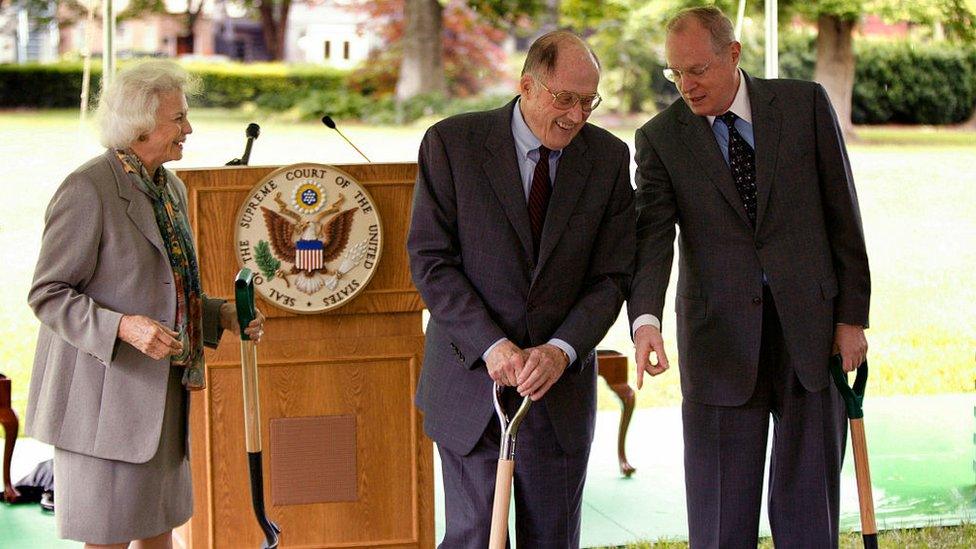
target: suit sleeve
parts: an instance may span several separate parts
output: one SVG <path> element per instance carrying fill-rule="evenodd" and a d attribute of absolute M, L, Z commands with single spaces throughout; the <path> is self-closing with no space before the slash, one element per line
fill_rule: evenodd
<path fill-rule="evenodd" d="M 418 161 L 418 173 L 414 191 L 411 223 L 407 242 L 412 278 L 434 320 L 449 332 L 453 341 L 470 357 L 480 357 L 496 341 L 507 337 L 491 317 L 483 301 L 464 272 L 457 223 L 457 204 L 449 156 L 435 126 L 425 136 L 421 144 Z M 481 361 L 472 359 L 466 366 L 473 369 Z"/>
<path fill-rule="evenodd" d="M 617 171 L 610 200 L 604 214 L 587 266 L 586 280 L 582 292 L 553 337 L 569 343 L 577 352 L 586 353 L 597 346 L 617 317 L 630 285 L 634 259 L 635 241 L 635 224 L 634 197 L 629 175 L 630 165 L 629 149 L 621 143 L 617 163 Z M 579 370 L 581 361 L 577 359 L 574 370 Z"/>
<path fill-rule="evenodd" d="M 28 298 L 28 302 L 40 322 L 78 349 L 91 355 L 108 366 L 112 360 L 122 314 L 102 306 L 82 291 L 94 275 L 99 259 L 99 248 L 103 226 L 103 207 L 94 185 L 87 176 L 76 174 L 68 178 L 55 194 L 47 208 L 40 252 Z"/>
<path fill-rule="evenodd" d="M 631 325 L 642 314 L 651 314 L 663 323 L 663 311 L 673 260 L 677 218 L 677 206 L 670 176 L 667 170 L 646 134 L 646 128 L 639 128 L 635 136 L 636 158 L 636 176 L 637 248 L 634 275 L 628 299 L 628 312 Z"/>
<path fill-rule="evenodd" d="M 835 322 L 867 327 L 870 296 L 870 275 L 863 229 L 856 191 L 843 137 L 837 118 L 824 88 L 817 83 L 815 103 L 817 162 L 825 220 L 839 292 L 835 302 Z"/>

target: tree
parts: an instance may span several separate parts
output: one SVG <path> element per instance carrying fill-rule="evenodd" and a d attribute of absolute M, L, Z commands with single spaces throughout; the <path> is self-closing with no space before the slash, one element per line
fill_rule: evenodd
<path fill-rule="evenodd" d="M 177 49 L 190 53 L 194 52 L 195 44 L 195 25 L 201 12 L 205 0 L 186 0 L 186 9 L 183 15 L 184 31 L 178 36 L 178 40 L 182 42 Z"/>
<path fill-rule="evenodd" d="M 443 9 L 438 0 L 405 0 L 404 7 L 405 31 L 403 35 L 403 46 L 399 77 L 396 87 L 396 99 L 403 101 L 417 95 L 434 93 L 445 94 L 447 90 L 443 61 L 442 22 Z"/>
<path fill-rule="evenodd" d="M 387 43 L 384 49 L 372 52 L 368 61 L 350 77 L 350 85 L 367 95 L 394 93 L 400 101 L 425 94 L 464 96 L 476 94 L 489 84 L 505 77 L 505 54 L 501 47 L 506 34 L 488 22 L 465 2 L 454 0 L 439 8 L 440 12 L 436 20 L 441 29 L 437 34 L 440 39 L 417 44 L 408 37 L 409 25 L 406 19 L 406 0 L 376 0 L 356 6 L 355 10 L 364 10 L 368 16 L 369 26 Z M 426 58 L 407 53 L 407 47 L 434 49 L 436 45 L 440 53 L 426 53 Z M 414 39 L 427 30 L 418 32 L 414 29 Z M 440 79 L 439 83 L 431 85 L 432 79 Z M 412 56 L 412 62 L 406 62 Z"/>
<path fill-rule="evenodd" d="M 445 5 L 457 4 L 460 0 L 404 0 L 404 18 L 406 25 L 403 37 L 403 50 L 396 92 L 397 100 L 402 101 L 424 93 L 442 93 L 447 90 L 443 61 L 443 19 Z M 466 3 L 473 11 L 497 27 L 510 27 L 516 25 L 525 18 L 542 10 L 544 6 L 543 0 L 470 0 Z"/>
<path fill-rule="evenodd" d="M 787 3 L 785 7 L 817 23 L 817 59 L 813 78 L 824 86 L 833 105 L 845 136 L 854 138 L 851 110 L 853 92 L 855 60 L 853 45 L 853 33 L 863 14 L 877 14 L 888 21 L 906 21 L 939 26 L 944 29 L 947 38 L 966 41 L 973 41 L 976 7 L 976 0 L 916 0 L 912 2 L 904 2 L 900 0 L 821 0 L 813 3 L 808 0 L 796 0 Z"/>
<path fill-rule="evenodd" d="M 256 8 L 261 19 L 263 35 L 268 52 L 272 60 L 280 60 L 284 58 L 285 37 L 291 4 L 291 0 L 256 0 Z"/>

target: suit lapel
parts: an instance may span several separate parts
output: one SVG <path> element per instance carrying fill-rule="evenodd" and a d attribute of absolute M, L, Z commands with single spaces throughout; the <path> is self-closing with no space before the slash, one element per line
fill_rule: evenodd
<path fill-rule="evenodd" d="M 488 154 L 488 158 L 482 166 L 494 192 L 506 215 L 516 232 L 527 255 L 531 258 L 533 249 L 530 222 L 519 168 L 517 162 L 515 143 L 511 128 L 511 118 L 515 102 L 513 101 L 507 107 L 496 111 L 485 143 Z"/>
<path fill-rule="evenodd" d="M 763 219 L 768 202 L 772 184 L 775 179 L 781 128 L 781 114 L 774 104 L 775 95 L 760 81 L 745 75 L 751 105 L 755 146 L 757 197 L 757 219 L 756 224 L 757 230 Z"/>
<path fill-rule="evenodd" d="M 552 193 L 541 237 L 538 261 L 538 267 L 543 266 L 555 248 L 582 193 L 593 165 L 587 156 L 585 139 L 580 134 L 564 149 L 559 161 Z M 540 267 L 535 272 L 541 272 Z"/>
<path fill-rule="evenodd" d="M 120 197 L 127 202 L 127 215 L 139 230 L 162 254 L 166 253 L 153 210 L 148 197 L 142 191 L 137 190 L 115 156 L 115 152 L 110 149 L 106 154 L 115 176 Z"/>
<path fill-rule="evenodd" d="M 730 205 L 746 225 L 750 225 L 749 219 L 732 177 L 730 169 L 723 157 L 713 132 L 706 117 L 694 115 L 682 102 L 679 120 L 682 125 L 681 137 L 687 148 Z"/>

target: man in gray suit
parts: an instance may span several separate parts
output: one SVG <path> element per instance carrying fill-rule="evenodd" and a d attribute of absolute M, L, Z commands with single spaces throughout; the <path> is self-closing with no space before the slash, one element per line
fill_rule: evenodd
<path fill-rule="evenodd" d="M 521 425 L 515 471 L 516 539 L 526 547 L 576 547 L 579 543 L 581 501 L 587 460 L 594 427 L 596 370 L 593 350 L 616 317 L 630 281 L 634 250 L 635 221 L 627 145 L 609 133 L 585 122 L 598 103 L 599 62 L 584 42 L 572 33 L 558 31 L 541 37 L 530 48 L 519 84 L 521 95 L 500 109 L 451 117 L 430 127 L 421 145 L 408 247 L 413 278 L 429 310 L 424 363 L 415 401 L 424 414 L 425 432 L 437 443 L 443 467 L 447 525 L 442 547 L 484 548 L 488 541 L 499 439 L 492 401 L 493 381 L 509 387 L 509 401 L 528 396 L 537 402 Z"/>
<path fill-rule="evenodd" d="M 638 238 L 637 265 L 628 306 L 637 345 L 638 385 L 645 371 L 654 376 L 669 368 L 660 333 L 660 321 L 674 252 L 675 226 L 679 224 L 679 271 L 676 304 L 690 540 L 692 547 L 756 547 L 770 414 L 774 428 L 768 492 L 770 522 L 775 544 L 786 547 L 837 547 L 839 478 L 846 437 L 843 406 L 827 372 L 829 355 L 839 353 L 848 372 L 863 363 L 867 348 L 864 332 L 868 322 L 870 278 L 858 203 L 845 147 L 834 112 L 823 88 L 816 83 L 752 78 L 738 68 L 740 45 L 734 38 L 731 22 L 716 7 L 685 9 L 667 24 L 666 76 L 676 84 L 683 97 L 636 131 Z"/>

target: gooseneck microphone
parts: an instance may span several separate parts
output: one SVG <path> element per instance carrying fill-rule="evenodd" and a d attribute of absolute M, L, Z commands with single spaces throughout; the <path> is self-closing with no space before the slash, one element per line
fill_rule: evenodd
<path fill-rule="evenodd" d="M 255 140 L 260 136 L 260 128 L 258 124 L 254 123 L 249 123 L 245 131 L 246 139 L 245 151 L 240 159 L 236 158 L 228 162 L 226 165 L 230 166 L 235 165 L 248 165 L 250 155 L 253 142 Z"/>
<path fill-rule="evenodd" d="M 369 163 L 373 162 L 338 129 L 333 119 L 328 115 L 326 115 L 321 118 L 323 124 L 329 128 L 334 130 L 351 146 Z"/>

